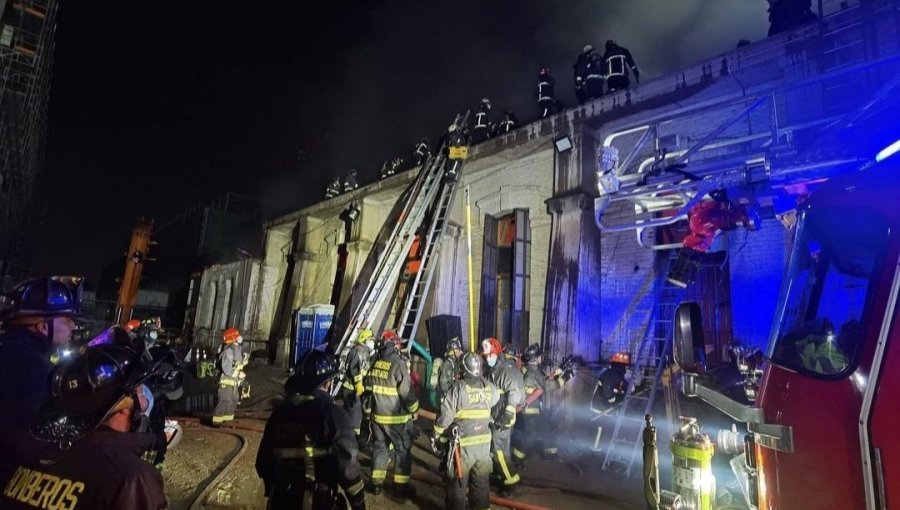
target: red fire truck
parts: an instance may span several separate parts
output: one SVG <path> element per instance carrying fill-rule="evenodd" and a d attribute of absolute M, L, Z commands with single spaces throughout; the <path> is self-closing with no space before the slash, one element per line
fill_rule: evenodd
<path fill-rule="evenodd" d="M 676 315 L 676 360 L 685 371 L 684 393 L 700 397 L 748 426 L 745 476 L 751 503 L 764 510 L 872 509 L 900 507 L 900 335 L 900 314 L 896 307 L 900 290 L 900 154 L 863 170 L 835 177 L 813 193 L 801 212 L 766 354 L 767 364 L 754 406 L 742 405 L 697 382 L 699 309 L 689 303 L 681 304 Z"/>

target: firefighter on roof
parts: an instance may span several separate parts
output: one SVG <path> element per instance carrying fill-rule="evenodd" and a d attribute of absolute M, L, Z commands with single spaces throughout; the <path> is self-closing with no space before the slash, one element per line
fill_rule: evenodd
<path fill-rule="evenodd" d="M 427 137 L 423 137 L 416 145 L 414 150 L 415 164 L 417 166 L 424 164 L 424 163 L 431 154 L 431 150 L 429 146 L 429 142 Z"/>
<path fill-rule="evenodd" d="M 493 427 L 492 442 L 492 450 L 494 465 L 494 472 L 501 484 L 500 494 L 504 496 L 510 496 L 514 494 L 520 479 L 511 458 L 511 429 L 515 425 L 517 407 L 524 403 L 524 382 L 521 372 L 514 366 L 504 359 L 502 346 L 496 338 L 489 338 L 482 341 L 482 352 L 488 367 L 488 380 L 498 387 L 501 397 L 492 410 Z"/>
<path fill-rule="evenodd" d="M 223 343 L 219 350 L 217 362 L 220 373 L 217 403 L 211 420 L 213 426 L 219 426 L 234 419 L 234 413 L 239 399 L 238 390 L 238 385 L 245 377 L 243 369 L 246 364 L 245 357 L 240 346 L 244 339 L 237 328 L 227 328 L 223 334 Z"/>
<path fill-rule="evenodd" d="M 333 198 L 341 194 L 341 181 L 339 177 L 334 177 L 326 189 L 326 199 Z"/>
<path fill-rule="evenodd" d="M 362 420 L 362 414 L 361 397 L 364 392 L 363 380 L 369 368 L 371 355 L 374 351 L 374 336 L 371 330 L 366 329 L 359 332 L 356 343 L 351 349 L 347 356 L 347 367 L 342 389 L 344 408 L 348 414 L 355 433 L 359 436 Z"/>
<path fill-rule="evenodd" d="M 490 119 L 491 101 L 487 98 L 483 98 L 480 103 L 475 116 L 475 122 L 472 131 L 472 142 L 476 144 L 484 141 L 488 139 L 493 129 L 492 123 Z"/>
<path fill-rule="evenodd" d="M 347 175 L 344 180 L 343 187 L 343 192 L 346 193 L 353 191 L 359 187 L 356 169 L 350 169 Z"/>
<path fill-rule="evenodd" d="M 464 510 L 467 485 L 469 490 L 469 501 L 471 510 L 490 510 L 489 495 L 489 477 L 492 471 L 491 450 L 491 409 L 500 399 L 500 393 L 496 386 L 482 376 L 482 360 L 476 353 L 468 352 L 462 356 L 462 378 L 454 383 L 442 401 L 440 415 L 435 423 L 435 435 L 446 449 L 444 465 L 451 467 L 445 471 L 446 489 L 446 509 L 451 510 Z M 457 441 L 452 441 L 453 437 L 458 437 Z"/>
<path fill-rule="evenodd" d="M 268 421 L 259 448 L 256 460 L 256 471 L 264 483 L 270 509 L 321 509 L 346 508 L 344 497 L 349 501 L 351 510 L 362 510 L 366 508 L 363 482 L 358 457 L 357 441 L 347 413 L 335 404 L 330 395 L 331 387 L 338 372 L 337 364 L 331 355 L 317 350 L 311 350 L 300 359 L 297 372 L 285 382 L 286 401 L 276 407 Z"/>
<path fill-rule="evenodd" d="M 515 114 L 511 109 L 507 108 L 504 113 L 504 117 L 497 126 L 498 134 L 506 134 L 516 129 L 518 125 L 518 120 Z"/>
<path fill-rule="evenodd" d="M 538 108 L 540 112 L 540 117 L 545 118 L 555 113 L 556 98 L 555 97 L 555 80 L 551 73 L 550 67 L 542 67 L 539 73 L 538 80 L 538 91 L 537 98 Z"/>
<path fill-rule="evenodd" d="M 578 104 L 583 104 L 588 98 L 586 87 L 586 80 L 590 56 L 594 49 L 592 45 L 585 45 L 582 52 L 578 57 L 573 67 L 575 93 Z"/>
<path fill-rule="evenodd" d="M 604 58 L 592 49 L 586 55 L 587 63 L 586 61 L 584 87 L 588 99 L 593 99 L 602 97 L 603 93 L 604 69 Z"/>
<path fill-rule="evenodd" d="M 635 83 L 639 85 L 639 72 L 629 50 L 616 44 L 613 40 L 608 40 L 605 44 L 606 50 L 603 56 L 603 61 L 605 69 L 605 75 L 608 91 L 613 92 L 629 88 L 630 84 L 629 76 L 629 72 L 633 74 Z"/>
<path fill-rule="evenodd" d="M 368 405 L 363 408 L 368 411 L 373 428 L 373 446 L 372 473 L 370 490 L 375 494 L 381 494 L 386 476 L 386 469 L 390 459 L 389 445 L 393 447 L 394 473 L 390 495 L 400 501 L 414 496 L 412 488 L 409 484 L 412 465 L 411 449 L 412 439 L 410 432 L 419 407 L 418 400 L 413 392 L 407 359 L 401 355 L 403 341 L 394 331 L 388 330 L 382 334 L 378 352 L 364 380 L 364 384 Z"/>

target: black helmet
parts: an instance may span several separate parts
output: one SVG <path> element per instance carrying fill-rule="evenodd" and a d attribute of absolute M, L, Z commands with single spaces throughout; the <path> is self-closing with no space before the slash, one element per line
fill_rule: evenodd
<path fill-rule="evenodd" d="M 460 339 L 457 337 L 452 337 L 448 342 L 446 346 L 446 353 L 448 354 L 454 351 L 462 351 L 462 345 Z"/>
<path fill-rule="evenodd" d="M 300 360 L 296 369 L 296 373 L 289 378 L 285 384 L 285 391 L 289 394 L 310 394 L 317 388 L 329 379 L 335 376 L 338 371 L 337 365 L 333 356 L 328 353 L 314 349 L 305 354 Z"/>
<path fill-rule="evenodd" d="M 132 397 L 134 405 L 139 407 L 135 390 L 151 375 L 144 367 L 138 354 L 126 347 L 111 345 L 102 345 L 87 349 L 72 361 L 57 367 L 51 379 L 51 400 L 42 406 L 32 427 L 32 433 L 40 439 L 47 441 L 67 442 L 75 440 L 82 434 L 97 427 L 126 395 Z"/>
<path fill-rule="evenodd" d="M 64 316 L 81 317 L 82 278 L 78 277 L 51 276 L 27 280 L 17 285 L 5 296 L 4 309 L 0 314 L 0 321 L 19 317 L 47 317 Z"/>
<path fill-rule="evenodd" d="M 527 363 L 532 361 L 543 355 L 542 349 L 539 344 L 535 343 L 529 345 L 525 350 L 522 356 L 522 360 Z"/>
<path fill-rule="evenodd" d="M 605 44 L 605 49 L 608 51 L 612 50 L 613 48 L 617 47 L 617 44 L 612 40 L 607 40 Z"/>
<path fill-rule="evenodd" d="M 462 364 L 464 371 L 464 375 L 475 377 L 481 376 L 483 371 L 482 366 L 482 360 L 481 356 L 473 352 L 467 352 L 463 355 Z"/>

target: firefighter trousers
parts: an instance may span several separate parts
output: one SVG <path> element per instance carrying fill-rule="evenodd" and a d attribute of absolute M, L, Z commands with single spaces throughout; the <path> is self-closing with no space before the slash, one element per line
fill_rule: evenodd
<path fill-rule="evenodd" d="M 386 469 L 391 458 L 389 449 L 389 445 L 393 445 L 393 452 L 394 470 L 393 481 L 395 485 L 409 484 L 412 462 L 411 450 L 412 444 L 412 438 L 409 432 L 410 422 L 403 424 L 392 424 L 388 425 L 372 422 L 373 438 L 372 473 L 372 484 L 376 486 L 383 485 L 386 477 Z"/>
<path fill-rule="evenodd" d="M 362 407 L 360 397 L 353 392 L 345 392 L 343 400 L 343 405 L 344 409 L 350 417 L 350 421 L 356 435 L 359 436 L 363 417 Z"/>
<path fill-rule="evenodd" d="M 319 483 L 298 481 L 279 481 L 267 498 L 267 510 L 334 510 L 338 501 L 343 501 L 344 497 L 337 492 L 337 487 Z"/>
<path fill-rule="evenodd" d="M 540 445 L 542 441 L 540 434 L 540 425 L 541 414 L 526 414 L 522 413 L 517 420 L 513 435 L 513 456 L 520 461 L 524 461 L 527 456 L 535 451 Z"/>
<path fill-rule="evenodd" d="M 238 401 L 237 384 L 237 380 L 221 378 L 219 385 L 217 403 L 213 414 L 212 421 L 213 424 L 221 424 L 233 420 L 236 406 Z"/>
<path fill-rule="evenodd" d="M 511 450 L 511 429 L 505 429 L 495 428 L 492 433 L 492 438 L 491 451 L 493 458 L 494 473 L 502 479 L 504 485 L 508 487 L 516 485 L 520 481 L 520 477 L 515 467 L 512 463 Z"/>
<path fill-rule="evenodd" d="M 607 78 L 607 88 L 609 92 L 612 92 L 629 88 L 630 84 L 629 78 L 625 75 L 614 75 Z"/>
<path fill-rule="evenodd" d="M 489 477 L 492 471 L 492 464 L 490 452 L 487 444 L 461 448 L 462 475 L 458 477 L 448 475 L 446 494 L 446 509 L 451 510 L 464 510 L 467 485 L 469 490 L 469 501 L 471 510 L 490 510 L 489 498 L 490 492 Z"/>

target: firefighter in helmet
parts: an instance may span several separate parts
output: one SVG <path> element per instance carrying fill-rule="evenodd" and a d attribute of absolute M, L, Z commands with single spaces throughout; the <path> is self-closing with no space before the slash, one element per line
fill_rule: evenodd
<path fill-rule="evenodd" d="M 629 50 L 616 44 L 613 40 L 608 40 L 605 44 L 606 50 L 603 56 L 603 61 L 608 92 L 613 92 L 629 88 L 630 84 L 629 75 L 629 71 L 634 77 L 635 83 L 639 85 L 639 71 L 635 63 Z"/>
<path fill-rule="evenodd" d="M 452 386 L 460 376 L 460 358 L 463 353 L 462 345 L 459 337 L 454 337 L 447 342 L 445 355 L 439 370 L 438 377 L 438 392 L 439 402 L 447 394 Z"/>
<path fill-rule="evenodd" d="M 212 419 L 212 426 L 219 426 L 234 419 L 234 412 L 239 400 L 238 385 L 246 377 L 243 368 L 247 364 L 241 346 L 243 339 L 239 330 L 235 328 L 227 328 L 223 334 L 223 343 L 219 350 L 217 362 L 220 373 L 218 395 L 217 402 Z"/>
<path fill-rule="evenodd" d="M 20 461 L 33 461 L 47 446 L 35 440 L 28 431 L 28 425 L 41 403 L 49 397 L 50 389 L 48 381 L 54 365 L 51 359 L 65 358 L 70 349 L 69 344 L 78 319 L 81 315 L 81 279 L 65 277 L 47 277 L 27 280 L 13 288 L 5 297 L 0 314 L 3 332 L 0 336 L 0 453 L 0 476 L 4 475 Z"/>
<path fill-rule="evenodd" d="M 341 179 L 338 177 L 334 177 L 330 182 L 326 189 L 326 199 L 330 199 L 335 197 L 341 194 Z"/>
<path fill-rule="evenodd" d="M 363 380 L 369 368 L 371 355 L 374 351 L 374 336 L 371 330 L 365 329 L 359 332 L 356 343 L 351 349 L 347 356 L 347 365 L 342 390 L 344 408 L 348 414 L 355 433 L 359 436 L 362 420 L 362 412 L 361 397 L 364 392 Z"/>
<path fill-rule="evenodd" d="M 594 47 L 589 44 L 584 46 L 582 53 L 578 57 L 573 67 L 575 93 L 578 104 L 582 104 L 587 101 L 588 97 L 586 86 L 586 80 L 590 56 L 594 51 Z"/>
<path fill-rule="evenodd" d="M 494 465 L 494 472 L 501 485 L 500 495 L 509 496 L 515 494 L 520 478 L 511 459 L 511 429 L 515 425 L 517 407 L 524 403 L 524 382 L 521 372 L 513 365 L 504 359 L 502 346 L 496 338 L 488 338 L 482 341 L 482 353 L 488 367 L 488 380 L 498 387 L 500 394 L 500 399 L 492 409 L 493 430 L 492 439 L 492 450 Z"/>
<path fill-rule="evenodd" d="M 364 380 L 364 384 L 368 405 L 364 405 L 373 427 L 373 450 L 371 483 L 370 490 L 376 495 L 382 492 L 386 476 L 386 469 L 390 459 L 389 446 L 393 446 L 394 473 L 393 482 L 389 495 L 399 500 L 414 497 L 414 492 L 409 484 L 412 465 L 411 447 L 412 439 L 410 432 L 419 408 L 419 404 L 412 387 L 407 359 L 402 355 L 401 350 L 404 342 L 395 331 L 387 330 L 382 333 L 378 352 Z"/>
<path fill-rule="evenodd" d="M 257 472 L 264 483 L 269 509 L 291 509 L 300 508 L 318 510 L 345 508 L 344 496 L 353 510 L 366 509 L 363 483 L 358 458 L 357 442 L 349 416 L 332 401 L 331 391 L 338 368 L 332 355 L 318 350 L 311 350 L 302 357 L 295 372 L 285 383 L 286 400 L 274 409 L 267 423 L 259 448 L 255 464 Z M 338 487 L 344 492 L 339 494 Z"/>
<path fill-rule="evenodd" d="M 546 380 L 540 368 L 543 353 L 539 344 L 531 344 L 525 350 L 522 356 L 525 391 L 526 398 L 524 403 L 520 408 L 520 416 L 515 428 L 513 454 L 520 469 L 526 470 L 526 457 L 543 443 L 541 436 L 541 425 L 540 418 L 542 407 L 542 401 L 545 391 Z"/>
<path fill-rule="evenodd" d="M 507 134 L 515 130 L 518 126 L 519 122 L 515 114 L 512 109 L 507 108 L 504 112 L 504 116 L 502 120 L 498 123 L 497 128 L 497 134 Z"/>
<path fill-rule="evenodd" d="M 462 378 L 454 383 L 442 401 L 440 415 L 435 423 L 434 432 L 439 442 L 454 449 L 459 448 L 461 472 L 447 472 L 446 505 L 447 510 L 464 510 L 466 490 L 468 484 L 470 508 L 474 510 L 485 510 L 490 508 L 489 497 L 490 486 L 489 478 L 492 471 L 491 450 L 491 409 L 500 399 L 500 393 L 497 387 L 482 376 L 482 359 L 477 353 L 467 352 L 461 357 Z M 448 454 L 453 462 L 455 451 L 445 451 L 445 459 Z M 457 437 L 456 445 L 450 441 Z M 444 465 L 451 464 L 445 461 Z"/>
<path fill-rule="evenodd" d="M 346 193 L 353 191 L 359 187 L 357 173 L 355 169 L 350 169 L 347 175 L 344 180 L 343 185 L 343 192 Z"/>
<path fill-rule="evenodd" d="M 75 359 L 62 365 L 54 373 L 50 382 L 51 398 L 42 406 L 32 426 L 32 432 L 37 438 L 61 446 L 53 459 L 43 459 L 39 462 L 19 465 L 11 476 L 0 479 L 0 483 L 5 489 L 0 496 L 0 507 L 7 509 L 50 508 L 39 502 L 64 501 L 58 507 L 106 510 L 120 509 L 161 510 L 167 507 L 161 473 L 140 457 L 154 441 L 155 435 L 137 432 L 142 415 L 149 411 L 150 401 L 144 393 L 146 379 L 155 375 L 154 369 L 143 363 L 139 355 L 129 348 L 116 345 L 104 345 L 88 348 Z M 36 492 L 41 480 L 48 482 Z"/>
<path fill-rule="evenodd" d="M 603 86 L 604 78 L 603 74 L 604 66 L 604 61 L 602 56 L 591 48 L 586 54 L 586 62 L 584 87 L 588 99 L 594 99 L 602 97 L 603 93 Z"/>
<path fill-rule="evenodd" d="M 603 400 L 607 405 L 612 406 L 620 402 L 624 399 L 627 389 L 627 374 L 630 364 L 630 354 L 623 352 L 619 352 L 612 355 L 609 360 L 610 367 L 601 374 L 598 379 L 598 390 Z"/>
<path fill-rule="evenodd" d="M 423 137 L 416 145 L 414 149 L 414 153 L 415 163 L 416 166 L 422 165 L 428 158 L 431 154 L 431 150 L 429 145 L 429 141 L 427 137 Z"/>
<path fill-rule="evenodd" d="M 475 115 L 475 120 L 472 132 L 472 142 L 476 144 L 487 140 L 493 130 L 493 126 L 490 118 L 491 102 L 488 98 L 483 98 L 480 103 Z"/>
<path fill-rule="evenodd" d="M 555 97 L 555 80 L 551 73 L 550 67 L 544 67 L 540 69 L 538 77 L 538 93 L 537 98 L 538 108 L 540 112 L 540 118 L 545 118 L 555 113 L 556 98 Z"/>

